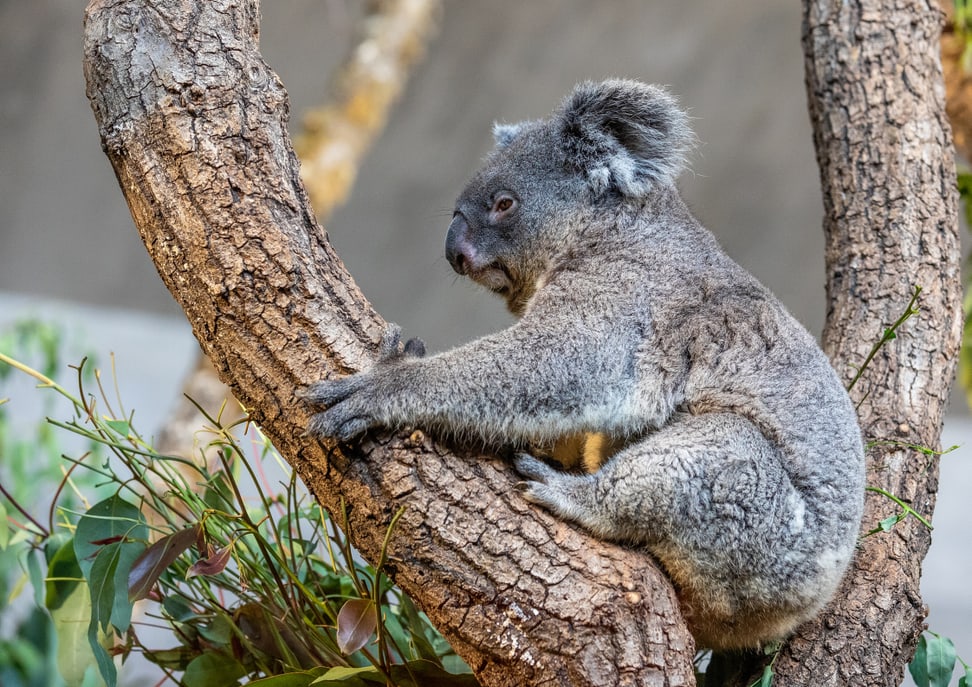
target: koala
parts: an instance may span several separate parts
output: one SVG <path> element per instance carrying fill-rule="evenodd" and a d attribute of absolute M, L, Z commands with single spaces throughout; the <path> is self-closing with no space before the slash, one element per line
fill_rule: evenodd
<path fill-rule="evenodd" d="M 310 434 L 347 441 L 370 429 L 411 426 L 498 446 L 565 445 L 589 471 L 561 470 L 523 451 L 515 459 L 522 497 L 602 538 L 645 548 L 661 563 L 677 590 L 685 618 L 699 645 L 721 651 L 754 648 L 785 637 L 829 602 L 853 554 L 864 504 L 864 452 L 855 410 L 836 373 L 813 338 L 763 285 L 728 257 L 683 202 L 674 184 L 694 140 L 685 115 L 665 90 L 626 79 L 580 84 L 548 119 L 494 127 L 495 147 L 458 197 L 444 250 L 452 268 L 503 298 L 518 320 L 507 329 L 426 358 L 403 353 L 393 332 L 382 359 L 368 371 L 315 384 L 306 393 L 310 402 L 325 408 L 309 421 Z"/>

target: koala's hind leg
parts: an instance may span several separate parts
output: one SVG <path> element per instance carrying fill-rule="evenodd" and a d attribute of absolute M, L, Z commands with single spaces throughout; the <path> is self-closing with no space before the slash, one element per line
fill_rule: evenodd
<path fill-rule="evenodd" d="M 684 530 L 692 530 L 701 545 L 706 535 L 719 539 L 727 524 L 734 531 L 768 530 L 785 517 L 786 504 L 785 493 L 793 490 L 783 470 L 778 450 L 747 419 L 728 413 L 693 415 L 679 413 L 664 427 L 617 452 L 595 474 L 581 475 L 561 472 L 528 455 L 520 454 L 516 460 L 517 470 L 529 480 L 518 486 L 526 498 L 606 538 L 648 544 L 682 538 Z"/>
<path fill-rule="evenodd" d="M 560 472 L 527 455 L 518 456 L 515 467 L 529 480 L 518 486 L 528 500 L 542 505 L 564 519 L 577 522 L 599 537 L 644 545 L 659 559 L 680 590 L 680 598 L 715 624 L 705 638 L 708 646 L 721 644 L 712 638 L 726 632 L 746 634 L 752 647 L 761 640 L 786 633 L 824 593 L 817 560 L 823 553 L 805 499 L 793 486 L 784 470 L 781 453 L 749 420 L 726 412 L 700 415 L 677 414 L 668 425 L 618 452 L 595 474 L 581 475 Z M 747 616 L 758 616 L 763 627 L 746 628 Z"/>

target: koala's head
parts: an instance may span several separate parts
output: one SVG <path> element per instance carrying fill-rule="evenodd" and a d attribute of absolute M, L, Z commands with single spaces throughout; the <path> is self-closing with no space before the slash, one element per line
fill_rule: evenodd
<path fill-rule="evenodd" d="M 495 149 L 459 196 L 446 241 L 446 256 L 455 271 L 472 279 L 505 298 L 510 311 L 520 314 L 552 258 L 571 248 L 571 238 L 578 219 L 601 206 L 607 213 L 611 206 L 640 201 L 675 182 L 693 138 L 686 117 L 669 94 L 660 88 L 629 80 L 580 83 L 549 119 L 494 127 Z"/>

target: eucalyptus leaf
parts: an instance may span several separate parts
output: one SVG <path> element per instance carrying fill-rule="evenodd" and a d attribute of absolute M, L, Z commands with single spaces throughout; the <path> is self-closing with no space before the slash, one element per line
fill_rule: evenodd
<path fill-rule="evenodd" d="M 57 638 L 56 662 L 60 675 L 68 685 L 81 685 L 89 669 L 98 665 L 90 644 L 85 640 L 91 617 L 91 603 L 89 591 L 85 583 L 81 580 L 69 588 L 65 587 L 59 590 L 57 607 L 48 606 Z"/>
<path fill-rule="evenodd" d="M 211 651 L 200 655 L 191 661 L 183 674 L 182 683 L 186 687 L 234 687 L 239 684 L 239 679 L 246 675 L 246 669 L 232 657 L 226 654 Z"/>
<path fill-rule="evenodd" d="M 190 527 L 166 536 L 160 539 L 144 550 L 132 564 L 127 581 L 129 600 L 133 602 L 147 597 L 163 572 L 183 553 L 194 544 L 199 533 L 199 524 Z"/>
<path fill-rule="evenodd" d="M 358 599 L 349 599 L 342 607 L 337 618 L 337 641 L 338 647 L 345 655 L 353 653 L 367 645 L 374 635 L 377 627 L 377 614 L 374 602 L 370 599 Z"/>

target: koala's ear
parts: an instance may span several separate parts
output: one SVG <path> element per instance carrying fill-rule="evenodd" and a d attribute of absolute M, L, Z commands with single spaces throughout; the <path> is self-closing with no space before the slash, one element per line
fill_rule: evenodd
<path fill-rule="evenodd" d="M 685 157 L 694 142 L 687 115 L 679 108 L 674 98 L 661 88 L 629 80 L 609 80 L 600 83 L 588 82 L 578 85 L 554 116 L 554 124 L 558 126 L 567 162 L 586 175 L 593 191 L 597 196 L 612 186 L 627 197 L 644 196 L 656 186 L 673 182 L 685 165 Z"/>
<path fill-rule="evenodd" d="M 509 144 L 523 128 L 523 123 L 507 124 L 494 122 L 492 132 L 497 149 L 502 149 L 508 146 Z"/>

